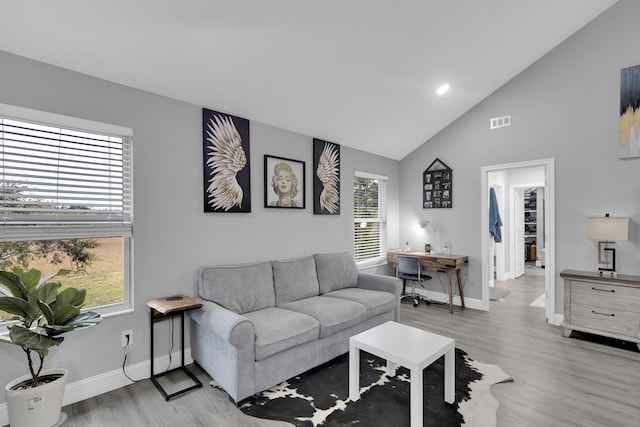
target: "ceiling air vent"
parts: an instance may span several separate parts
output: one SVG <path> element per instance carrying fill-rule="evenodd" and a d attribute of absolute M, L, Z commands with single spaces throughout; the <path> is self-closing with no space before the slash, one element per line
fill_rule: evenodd
<path fill-rule="evenodd" d="M 510 114 L 505 116 L 493 118 L 490 119 L 490 128 L 491 130 L 503 127 L 510 126 L 511 124 L 511 118 Z"/>

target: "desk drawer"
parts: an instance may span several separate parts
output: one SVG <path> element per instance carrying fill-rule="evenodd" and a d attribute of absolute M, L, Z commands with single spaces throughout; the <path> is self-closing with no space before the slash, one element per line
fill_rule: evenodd
<path fill-rule="evenodd" d="M 571 324 L 629 336 L 637 337 L 640 332 L 640 312 L 627 311 L 608 307 L 580 304 L 572 301 L 571 306 Z"/>

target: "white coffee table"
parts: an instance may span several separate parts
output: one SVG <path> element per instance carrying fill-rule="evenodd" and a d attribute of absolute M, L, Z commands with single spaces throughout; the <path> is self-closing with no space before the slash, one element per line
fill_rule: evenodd
<path fill-rule="evenodd" d="M 396 364 L 406 367 L 410 370 L 410 411 L 411 427 L 418 427 L 423 425 L 423 370 L 443 355 L 445 356 L 445 375 L 444 400 L 452 405 L 455 401 L 455 340 L 396 322 L 390 321 L 351 337 L 349 342 L 350 346 L 349 359 L 349 397 L 351 401 L 357 401 L 360 397 L 359 385 L 360 369 L 360 349 L 387 360 L 387 375 L 391 376 L 395 375 Z"/>

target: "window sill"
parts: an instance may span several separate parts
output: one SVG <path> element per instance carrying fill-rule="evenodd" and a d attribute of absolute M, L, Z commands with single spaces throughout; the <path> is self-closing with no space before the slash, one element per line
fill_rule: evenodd
<path fill-rule="evenodd" d="M 368 269 L 374 267 L 383 266 L 387 264 L 387 258 L 385 257 L 378 257 L 378 258 L 362 261 L 356 263 L 357 267 L 359 270 Z"/>

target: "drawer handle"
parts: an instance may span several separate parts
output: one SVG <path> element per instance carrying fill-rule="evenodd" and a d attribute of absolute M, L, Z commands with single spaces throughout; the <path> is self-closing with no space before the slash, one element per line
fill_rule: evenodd
<path fill-rule="evenodd" d="M 604 313 L 598 312 L 594 310 L 592 310 L 590 311 L 594 314 L 606 316 L 613 317 L 615 317 L 615 314 L 613 313 Z"/>
<path fill-rule="evenodd" d="M 606 289 L 601 289 L 594 287 L 592 287 L 592 290 L 597 291 L 604 292 L 608 292 L 615 293 L 615 289 L 610 289 L 612 290 Z"/>

